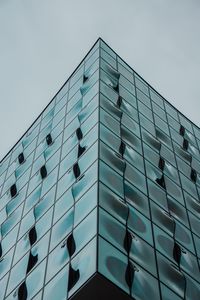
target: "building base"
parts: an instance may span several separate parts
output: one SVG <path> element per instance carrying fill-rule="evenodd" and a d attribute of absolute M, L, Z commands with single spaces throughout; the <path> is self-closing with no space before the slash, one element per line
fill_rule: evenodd
<path fill-rule="evenodd" d="M 128 295 L 115 285 L 99 273 L 96 273 L 93 277 L 88 280 L 77 292 L 77 293 L 73 295 L 70 299 L 71 300 L 93 300 L 91 299 L 100 300 L 105 300 L 110 299 L 110 300 L 114 299 L 118 300 L 133 300 L 133 298 Z"/>

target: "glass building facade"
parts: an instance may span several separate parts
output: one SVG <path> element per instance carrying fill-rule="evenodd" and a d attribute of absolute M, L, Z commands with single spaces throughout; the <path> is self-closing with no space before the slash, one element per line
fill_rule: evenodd
<path fill-rule="evenodd" d="M 178 111 L 149 85 L 131 68 L 103 41 L 99 39 L 78 67 L 34 123 L 0 163 L 0 299 L 13 300 L 37 299 L 54 300 L 72 299 L 77 300 L 94 299 L 179 300 L 183 299 L 200 300 L 200 144 L 200 129 Z"/>

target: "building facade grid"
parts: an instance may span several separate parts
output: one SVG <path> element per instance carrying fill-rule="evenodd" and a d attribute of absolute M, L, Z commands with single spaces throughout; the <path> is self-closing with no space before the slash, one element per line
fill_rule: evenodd
<path fill-rule="evenodd" d="M 138 299 L 185 299 L 198 300 L 200 295 L 200 230 L 200 174 L 200 129 L 178 111 L 149 85 L 134 71 L 103 41 L 99 39 L 69 79 L 26 133 L 17 143 L 2 161 L 0 165 L 0 299 L 68 299 L 74 297 L 96 273 L 101 274 L 131 298 Z"/>

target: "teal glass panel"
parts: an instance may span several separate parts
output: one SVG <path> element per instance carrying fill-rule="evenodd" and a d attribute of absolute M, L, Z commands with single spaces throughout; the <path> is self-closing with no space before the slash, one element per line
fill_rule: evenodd
<path fill-rule="evenodd" d="M 156 205 L 153 201 L 150 201 L 151 207 L 151 211 L 153 222 L 163 229 L 164 230 L 170 235 L 173 236 L 175 228 L 175 225 L 174 220 L 168 212 L 168 211 L 163 210 L 160 206 Z"/>
<path fill-rule="evenodd" d="M 2 261 L 1 259 L 0 266 L 1 266 L 0 273 L 0 279 L 2 279 L 4 275 L 8 272 L 11 266 L 13 254 L 14 254 L 14 246 L 4 257 Z"/>
<path fill-rule="evenodd" d="M 73 191 L 69 188 L 57 201 L 55 204 L 53 220 L 53 224 L 55 224 L 57 220 L 61 218 L 73 205 L 74 204 L 74 200 L 72 192 Z"/>
<path fill-rule="evenodd" d="M 34 244 L 34 245 L 31 249 L 31 246 L 29 240 L 27 236 L 24 237 L 17 243 L 16 248 L 14 260 L 14 264 L 20 260 L 25 254 L 25 252 L 27 256 L 27 252 L 31 250 L 31 252 L 33 256 L 37 256 L 37 261 L 39 264 L 46 255 L 47 255 L 49 242 L 50 237 L 50 233 L 48 232 L 43 238 L 38 241 L 38 243 Z"/>
<path fill-rule="evenodd" d="M 121 85 L 119 87 L 119 93 L 122 98 L 131 105 L 131 106 L 136 107 L 136 103 L 137 103 L 135 95 L 135 90 L 133 95 L 132 93 L 131 93 Z"/>
<path fill-rule="evenodd" d="M 139 138 L 138 138 L 127 129 L 128 128 L 122 127 L 121 130 L 121 134 L 123 142 L 126 143 L 125 151 L 124 155 L 125 157 L 130 163 L 134 164 L 132 161 L 131 156 L 133 149 L 135 150 L 141 154 L 142 152 L 141 142 Z M 114 150 L 116 151 L 119 150 L 121 142 L 121 139 L 115 135 L 106 127 L 102 124 L 100 124 L 100 136 L 101 140 Z"/>
<path fill-rule="evenodd" d="M 77 156 L 78 148 L 78 143 L 82 146 L 80 147 L 85 147 L 86 149 L 90 148 L 93 143 L 94 143 L 98 136 L 98 124 L 97 124 L 87 132 L 83 137 L 81 141 L 79 141 L 75 132 L 73 133 L 63 145 L 62 150 L 62 154 L 61 159 L 62 159 L 67 156 L 70 152 L 75 152 L 76 157 Z"/>
<path fill-rule="evenodd" d="M 146 195 L 139 191 L 134 185 L 129 183 L 130 182 L 125 181 L 124 183 L 125 193 L 125 198 L 128 203 L 139 211 L 147 217 L 149 218 L 149 201 Z"/>
<path fill-rule="evenodd" d="M 99 166 L 99 177 L 100 181 L 106 185 L 106 186 L 112 190 L 122 198 L 124 193 L 123 182 L 122 177 L 113 170 L 107 165 L 104 162 L 100 161 Z"/>
<path fill-rule="evenodd" d="M 199 217 L 200 209 L 200 204 L 198 200 L 194 198 L 189 194 L 185 191 L 184 192 L 184 196 L 187 209 L 191 211 L 192 213 L 198 217 Z"/>
<path fill-rule="evenodd" d="M 200 225 L 200 219 L 193 215 L 192 213 L 188 212 L 189 217 L 190 221 L 191 229 L 194 233 L 200 237 L 200 229 L 199 231 Z"/>
<path fill-rule="evenodd" d="M 65 300 L 67 298 L 67 294 L 68 278 L 69 266 L 67 265 L 44 287 L 44 299 L 53 300 L 57 299 L 61 300 Z"/>
<path fill-rule="evenodd" d="M 162 108 L 164 108 L 164 99 L 158 94 L 150 88 L 150 95 L 152 100 Z"/>
<path fill-rule="evenodd" d="M 168 210 L 168 205 L 167 201 L 166 192 L 156 183 L 150 180 L 147 180 L 148 186 L 149 197 L 153 200 L 159 205 L 165 209 Z"/>
<path fill-rule="evenodd" d="M 9 251 L 7 250 L 11 249 L 16 242 L 17 238 L 17 234 L 19 229 L 19 223 L 4 237 L 6 238 L 1 239 L 2 255 L 4 255 Z"/>
<path fill-rule="evenodd" d="M 135 209 L 133 207 L 129 206 L 129 211 L 128 226 L 131 231 L 145 240 L 150 244 L 153 245 L 152 231 L 151 227 L 151 223 L 148 219 Z"/>
<path fill-rule="evenodd" d="M 108 127 L 111 131 L 119 136 L 120 136 L 120 126 L 119 122 L 118 122 L 109 114 L 102 109 L 100 109 L 100 121 L 104 126 Z"/>
<path fill-rule="evenodd" d="M 132 94 L 135 95 L 135 87 L 132 82 L 131 82 L 124 77 L 125 76 L 120 76 L 119 81 L 120 85 L 124 87 L 126 89 Z"/>
<path fill-rule="evenodd" d="M 8 275 L 9 275 L 8 273 L 5 277 L 4 275 L 4 278 L 0 280 L 0 295 L 1 299 L 4 299 L 5 292 L 8 279 Z"/>
<path fill-rule="evenodd" d="M 102 209 L 100 207 L 99 212 L 99 233 L 102 237 L 121 251 L 125 253 L 123 254 L 127 254 L 125 249 L 123 245 L 125 237 L 126 232 L 126 228 L 124 224 L 123 226 L 118 220 L 114 218 Z M 128 210 L 127 212 L 127 218 L 128 216 Z"/>
<path fill-rule="evenodd" d="M 99 205 L 103 208 L 113 216 L 117 219 L 123 224 L 127 224 L 126 223 L 128 212 L 128 208 L 126 204 L 123 199 L 120 199 L 118 195 L 117 195 L 108 188 L 103 184 L 101 183 L 99 183 Z"/>
<path fill-rule="evenodd" d="M 18 193 L 14 199 L 10 200 L 6 206 L 6 211 L 7 215 L 9 215 L 14 212 L 17 208 L 25 199 L 27 189 L 27 185 L 21 189 L 20 192 L 21 193 Z M 0 220 L 2 220 L 2 217 L 0 217 Z"/>
<path fill-rule="evenodd" d="M 122 114 L 121 110 L 115 105 L 117 104 L 112 103 L 107 97 L 102 94 L 100 94 L 100 105 L 102 108 L 119 122 L 120 122 L 120 121 Z"/>
<path fill-rule="evenodd" d="M 81 124 L 81 129 L 83 133 L 83 136 L 97 123 L 98 119 L 98 109 L 94 110 L 96 111 L 91 112 L 90 110 L 88 111 L 82 111 L 82 113 L 83 114 L 79 115 L 79 118 L 75 118 L 65 129 L 64 134 L 64 141 L 66 141 L 80 126 Z"/>
<path fill-rule="evenodd" d="M 10 275 L 7 291 L 7 294 L 9 294 L 18 286 L 21 281 L 25 279 L 27 266 L 28 264 L 29 255 L 27 253 L 12 269 Z"/>
<path fill-rule="evenodd" d="M 27 277 L 26 281 L 27 291 L 27 293 L 31 300 L 33 296 L 42 288 L 44 281 L 45 270 L 46 264 L 46 260 L 45 260 Z"/>
<path fill-rule="evenodd" d="M 128 164 L 126 166 L 125 175 L 125 179 L 131 183 L 135 186 L 140 190 L 146 194 L 147 193 L 146 182 L 145 176 L 135 168 Z"/>
<path fill-rule="evenodd" d="M 73 225 L 74 214 L 74 210 L 72 209 L 70 209 L 52 228 L 51 240 L 50 249 L 52 249 L 66 237 L 72 229 Z"/>
<path fill-rule="evenodd" d="M 115 59 L 116 59 L 116 55 L 114 51 L 108 46 L 104 43 L 105 42 L 101 40 L 100 43 L 100 47 L 104 50 Z"/>
<path fill-rule="evenodd" d="M 121 62 L 119 63 L 118 64 L 118 69 L 120 73 L 121 74 L 133 84 L 133 72 L 129 70 L 121 63 L 122 61 L 119 60 L 119 59 L 117 60 Z"/>
<path fill-rule="evenodd" d="M 149 132 L 147 133 L 149 133 L 154 136 L 156 136 L 155 126 L 154 123 L 153 123 L 142 114 L 141 113 L 139 114 L 140 124 L 141 126 Z"/>
<path fill-rule="evenodd" d="M 74 257 L 71 262 L 71 265 L 74 270 L 79 270 L 79 279 L 69 292 L 67 297 L 70 297 L 96 272 L 96 265 L 97 241 L 95 237 L 91 242 L 87 244 L 87 246 Z"/>
<path fill-rule="evenodd" d="M 53 212 L 53 209 L 51 208 L 38 220 L 36 220 L 34 214 L 32 210 L 23 218 L 21 222 L 19 234 L 19 238 L 21 238 L 24 234 L 28 234 L 28 233 L 33 226 L 35 226 L 37 234 L 37 238 L 38 238 L 44 235 L 46 231 L 48 231 L 51 225 L 52 216 Z"/>
<path fill-rule="evenodd" d="M 78 224 L 78 225 L 73 231 L 73 235 L 76 246 L 76 249 L 72 256 L 73 257 L 84 247 L 85 247 L 88 242 L 97 234 L 97 209 L 93 209 L 95 210 L 92 210 L 82 222 Z"/>
<path fill-rule="evenodd" d="M 104 144 L 105 143 L 100 142 L 100 152 L 99 154 L 101 159 L 117 172 L 122 176 L 123 176 L 124 166 L 125 168 L 124 160 L 120 157 L 118 153 L 115 152 L 110 148 Z"/>
<path fill-rule="evenodd" d="M 189 276 L 185 274 L 184 274 L 186 278 L 186 290 L 185 294 L 186 299 L 192 300 L 193 299 L 198 299 L 200 292 L 200 288 L 199 283 L 198 283 Z"/>
<path fill-rule="evenodd" d="M 172 197 L 168 196 L 168 207 L 171 215 L 176 219 L 181 222 L 181 223 L 189 228 L 188 218 L 187 215 L 186 208 L 183 206 L 178 202 L 174 199 Z"/>
<path fill-rule="evenodd" d="M 184 298 L 185 284 L 185 280 L 184 276 L 177 266 L 171 263 L 161 255 L 157 253 L 158 268 L 159 272 L 159 276 L 161 281 L 168 286 L 183 299 Z"/>
<path fill-rule="evenodd" d="M 80 91 L 83 97 L 90 89 L 91 89 L 98 79 L 99 77 L 99 70 L 98 70 L 93 74 L 92 74 L 90 78 L 90 75 L 88 79 L 84 84 L 83 82 L 80 88 Z"/>
<path fill-rule="evenodd" d="M 156 115 L 154 116 L 155 124 L 157 127 L 158 127 L 168 135 L 169 135 L 169 128 L 166 122 L 164 122 L 161 118 Z"/>
<path fill-rule="evenodd" d="M 88 57 L 85 62 L 85 68 L 86 70 L 98 59 L 99 55 L 99 50 L 97 47 L 96 51 L 92 52 L 91 53 Z"/>
<path fill-rule="evenodd" d="M 191 232 L 187 228 L 177 221 L 176 222 L 176 226 L 175 237 L 179 243 L 183 245 L 183 247 L 187 249 L 193 253 L 195 253 L 194 251 L 194 247 Z"/>
<path fill-rule="evenodd" d="M 21 204 L 1 225 L 1 233 L 2 237 L 5 237 L 8 233 L 19 221 L 21 217 L 22 213 L 23 205 Z"/>
<path fill-rule="evenodd" d="M 155 114 L 156 114 L 166 122 L 167 122 L 166 112 L 162 109 L 161 108 L 160 106 L 153 102 L 152 103 L 152 107 Z"/>
<path fill-rule="evenodd" d="M 136 234 L 132 234 L 132 241 L 131 245 L 130 254 L 129 253 L 131 260 L 132 260 L 141 266 L 156 277 L 157 277 L 156 263 L 154 249 L 142 239 L 137 236 Z"/>
<path fill-rule="evenodd" d="M 163 158 L 167 160 L 176 167 L 175 157 L 173 152 L 163 144 L 162 143 L 160 150 L 160 154 Z"/>
<path fill-rule="evenodd" d="M 137 98 L 147 106 L 151 109 L 151 105 L 150 98 L 145 94 L 138 89 L 136 89 Z"/>
<path fill-rule="evenodd" d="M 110 244 L 100 237 L 99 236 L 98 267 L 98 271 L 116 285 L 127 293 L 129 293 L 129 288 L 126 282 L 125 278 L 125 274 L 127 266 L 127 257 L 114 247 Z"/>
<path fill-rule="evenodd" d="M 138 111 L 141 113 L 152 122 L 154 122 L 153 115 L 152 111 L 147 106 L 142 103 L 143 102 L 138 101 Z"/>
<path fill-rule="evenodd" d="M 63 267 L 67 270 L 69 268 L 65 265 L 69 262 L 69 256 L 67 248 L 65 244 L 60 243 L 49 255 L 48 260 L 46 276 L 46 282 L 47 282 L 53 278 Z M 64 277 L 65 276 L 67 275 L 64 275 L 66 271 L 65 272 L 61 271 L 62 272 Z"/>
<path fill-rule="evenodd" d="M 86 218 L 87 218 L 88 213 L 94 209 L 97 205 L 97 184 L 94 184 L 90 189 L 86 191 L 84 195 L 79 199 L 78 200 L 76 204 L 75 202 L 75 207 L 74 222 L 74 226 L 75 226 L 80 222 Z M 95 227 L 95 220 L 94 222 L 94 229 Z"/>
<path fill-rule="evenodd" d="M 88 189 L 90 187 L 97 181 L 97 176 L 98 166 L 96 161 L 91 167 L 87 169 L 87 170 L 77 181 L 73 186 L 72 188 L 73 190 L 73 194 L 75 201 L 83 196 L 84 194 Z"/>
<path fill-rule="evenodd" d="M 137 76 L 135 76 L 135 81 L 137 89 L 138 88 L 144 93 L 148 96 L 149 96 L 149 90 L 148 86 L 142 79 Z"/>
<path fill-rule="evenodd" d="M 114 68 L 116 69 L 116 59 L 112 58 L 114 57 L 112 56 L 102 49 L 100 49 L 100 55 L 102 59 L 103 59 Z"/>
<path fill-rule="evenodd" d="M 150 299 L 154 299 L 159 300 L 160 298 L 158 283 L 157 279 L 148 273 L 142 268 L 133 261 L 134 270 L 134 274 L 131 292 L 132 297 L 138 299 L 136 298 L 142 299 L 146 299 L 144 300 Z"/>
<path fill-rule="evenodd" d="M 114 90 L 114 89 L 105 84 L 103 81 L 100 81 L 100 93 L 101 93 L 105 96 L 114 104 L 116 104 L 119 96 Z"/>

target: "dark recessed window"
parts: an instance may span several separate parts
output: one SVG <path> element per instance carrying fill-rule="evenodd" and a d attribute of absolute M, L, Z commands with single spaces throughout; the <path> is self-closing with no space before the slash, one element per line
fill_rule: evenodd
<path fill-rule="evenodd" d="M 83 83 L 85 83 L 88 79 L 89 77 L 85 75 L 83 75 Z"/>
<path fill-rule="evenodd" d="M 29 239 L 31 247 L 36 241 L 37 239 L 37 233 L 35 227 L 35 225 L 29 232 Z"/>
<path fill-rule="evenodd" d="M 179 132 L 181 136 L 184 136 L 185 132 L 185 129 L 183 125 L 180 126 L 180 131 Z"/>
<path fill-rule="evenodd" d="M 41 167 L 40 172 L 42 179 L 44 179 L 47 175 L 47 170 L 45 166 L 45 165 Z"/>
<path fill-rule="evenodd" d="M 118 94 L 119 92 L 119 84 L 115 84 L 117 85 L 113 86 L 113 88 Z"/>
<path fill-rule="evenodd" d="M 126 146 L 124 142 L 122 140 L 119 148 L 119 152 L 122 156 L 123 158 L 123 154 L 124 156 Z"/>
<path fill-rule="evenodd" d="M 131 262 L 129 260 L 127 267 L 125 275 L 125 279 L 128 286 L 131 288 L 133 283 L 134 275 L 134 268 Z"/>
<path fill-rule="evenodd" d="M 183 149 L 186 150 L 188 149 L 188 144 L 189 146 L 188 140 L 184 139 L 183 142 Z"/>
<path fill-rule="evenodd" d="M 27 298 L 27 291 L 26 282 L 24 281 L 20 286 L 18 290 L 18 300 L 26 300 Z"/>
<path fill-rule="evenodd" d="M 73 167 L 74 176 L 77 178 L 80 176 L 80 169 L 78 163 L 76 163 Z"/>
<path fill-rule="evenodd" d="M 80 140 L 84 137 L 83 136 L 80 126 L 76 131 L 76 133 L 78 140 Z"/>
<path fill-rule="evenodd" d="M 73 269 L 71 265 L 69 267 L 69 272 L 68 287 L 68 291 L 72 289 L 75 284 L 76 284 L 80 277 L 80 274 L 79 269 L 75 270 Z"/>
<path fill-rule="evenodd" d="M 0 259 L 2 255 L 2 250 L 1 241 L 0 243 Z"/>
<path fill-rule="evenodd" d="M 79 144 L 78 149 L 78 159 L 85 151 L 85 147 L 81 147 Z"/>
<path fill-rule="evenodd" d="M 165 162 L 165 160 L 161 157 L 160 156 L 159 163 L 159 168 L 162 170 L 164 170 Z"/>
<path fill-rule="evenodd" d="M 22 154 L 21 152 L 18 156 L 19 165 L 20 164 L 21 164 L 25 161 L 24 156 L 23 152 Z"/>
<path fill-rule="evenodd" d="M 197 172 L 193 169 L 191 169 L 191 173 L 190 176 L 192 181 L 195 182 L 196 182 L 197 178 Z"/>
<path fill-rule="evenodd" d="M 15 197 L 17 194 L 17 189 L 16 184 L 13 184 L 10 189 L 10 191 L 11 197 Z"/>
<path fill-rule="evenodd" d="M 157 178 L 156 181 L 159 185 L 165 189 L 166 188 L 165 184 L 164 175 L 162 175 L 161 178 Z"/>
<path fill-rule="evenodd" d="M 126 234 L 124 240 L 124 247 L 128 254 L 130 252 L 132 241 L 132 237 L 131 233 L 127 230 L 126 229 Z"/>
<path fill-rule="evenodd" d="M 179 245 L 175 242 L 174 245 L 173 252 L 173 256 L 175 260 L 178 264 L 179 265 L 180 264 L 181 254 L 181 249 Z"/>
<path fill-rule="evenodd" d="M 38 260 L 38 256 L 37 253 L 34 257 L 30 251 L 28 263 L 27 270 L 26 272 L 28 273 L 36 264 Z"/>
<path fill-rule="evenodd" d="M 119 96 L 116 104 L 117 104 L 117 105 L 120 109 L 122 102 L 122 98 L 123 97 Z"/>
<path fill-rule="evenodd" d="M 46 141 L 47 145 L 51 145 L 52 143 L 52 138 L 51 134 L 48 134 L 46 137 Z"/>
<path fill-rule="evenodd" d="M 72 256 L 75 252 L 76 248 L 75 241 L 73 235 L 74 234 L 70 234 L 68 238 L 67 239 L 67 247 L 69 254 L 69 256 Z"/>

